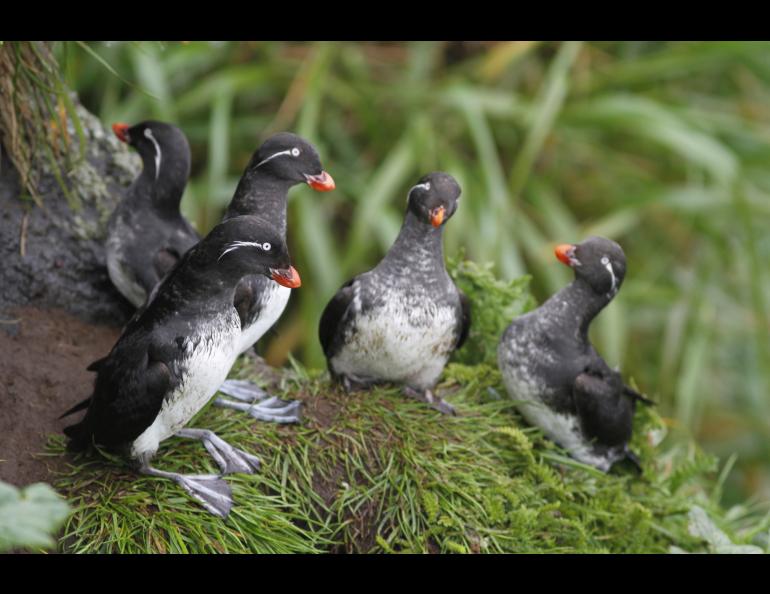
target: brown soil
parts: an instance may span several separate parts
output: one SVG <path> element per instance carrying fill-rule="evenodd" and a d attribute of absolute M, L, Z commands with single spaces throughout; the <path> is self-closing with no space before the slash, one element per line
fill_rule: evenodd
<path fill-rule="evenodd" d="M 49 474 L 63 463 L 63 457 L 40 457 L 49 435 L 62 432 L 63 427 L 73 422 L 71 418 L 57 420 L 58 416 L 88 396 L 92 388 L 95 375 L 85 369 L 91 362 L 107 354 L 119 336 L 120 328 L 85 323 L 63 311 L 26 307 L 0 313 L 0 480 L 19 486 L 41 481 L 50 482 Z"/>

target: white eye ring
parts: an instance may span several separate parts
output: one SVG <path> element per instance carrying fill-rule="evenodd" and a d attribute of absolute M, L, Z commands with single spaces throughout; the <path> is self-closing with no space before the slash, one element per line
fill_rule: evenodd
<path fill-rule="evenodd" d="M 601 264 L 607 266 L 605 265 L 609 264 L 609 259 L 607 256 L 603 256 L 601 260 Z"/>
<path fill-rule="evenodd" d="M 297 147 L 291 149 L 291 155 L 295 157 L 298 157 L 300 153 L 300 151 Z"/>
<path fill-rule="evenodd" d="M 272 246 L 271 245 L 269 242 L 264 242 L 261 247 L 266 251 L 270 251 Z"/>

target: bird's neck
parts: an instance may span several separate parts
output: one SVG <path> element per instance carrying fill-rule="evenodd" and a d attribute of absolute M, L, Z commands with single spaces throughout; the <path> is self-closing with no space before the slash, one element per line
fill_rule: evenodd
<path fill-rule="evenodd" d="M 424 274 L 436 271 L 445 273 L 443 246 L 443 227 L 435 228 L 419 221 L 417 217 L 409 210 L 406 215 L 398 236 L 383 260 L 383 265 L 391 269 L 402 270 L 408 270 L 414 273 Z"/>
<path fill-rule="evenodd" d="M 580 278 L 575 278 L 571 283 L 555 294 L 544 303 L 543 307 L 549 320 L 557 325 L 570 335 L 574 335 L 580 341 L 588 341 L 588 330 L 592 321 L 598 314 L 612 299 L 606 295 L 598 295 L 587 282 Z"/>
<path fill-rule="evenodd" d="M 295 182 L 279 179 L 274 176 L 264 173 L 258 170 L 247 171 L 240 180 L 223 220 L 242 215 L 251 215 L 258 216 L 274 224 L 279 230 L 284 238 L 286 234 L 286 227 L 288 192 Z"/>
<path fill-rule="evenodd" d="M 148 201 L 153 208 L 162 214 L 169 215 L 175 215 L 179 213 L 179 207 L 189 175 L 190 169 L 189 159 L 178 157 L 169 152 L 164 154 L 156 176 L 156 168 L 157 162 L 153 156 L 142 156 L 143 162 L 143 170 L 137 181 L 137 187 L 138 191 L 134 193 L 134 199 L 141 201 Z"/>

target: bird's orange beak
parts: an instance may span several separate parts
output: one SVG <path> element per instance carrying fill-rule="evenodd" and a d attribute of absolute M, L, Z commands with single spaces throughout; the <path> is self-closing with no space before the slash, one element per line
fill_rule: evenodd
<path fill-rule="evenodd" d="M 336 186 L 332 176 L 325 171 L 323 171 L 317 175 L 305 175 L 309 186 L 318 191 L 325 192 L 334 190 Z"/>
<path fill-rule="evenodd" d="M 445 214 L 445 210 L 444 206 L 439 206 L 431 211 L 430 215 L 431 217 L 431 222 L 432 226 L 436 228 L 441 226 L 444 220 Z"/>
<path fill-rule="evenodd" d="M 276 282 L 283 286 L 294 289 L 301 286 L 301 279 L 296 269 L 292 265 L 287 269 L 271 269 L 271 278 Z"/>
<path fill-rule="evenodd" d="M 129 135 L 128 133 L 129 125 L 124 123 L 114 123 L 112 126 L 113 131 L 118 138 L 120 140 L 125 143 L 129 143 L 130 141 Z"/>
<path fill-rule="evenodd" d="M 555 247 L 555 254 L 558 259 L 563 263 L 568 266 L 572 267 L 574 258 L 573 256 L 574 252 L 575 246 L 571 244 L 561 244 Z"/>

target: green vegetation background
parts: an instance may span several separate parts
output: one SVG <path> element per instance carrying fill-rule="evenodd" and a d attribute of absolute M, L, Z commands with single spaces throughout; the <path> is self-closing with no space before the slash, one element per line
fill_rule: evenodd
<path fill-rule="evenodd" d="M 494 264 L 496 275 L 508 280 L 530 273 L 532 290 L 538 302 L 567 281 L 569 274 L 552 256 L 552 245 L 599 233 L 619 241 L 627 252 L 628 274 L 621 293 L 593 326 L 593 338 L 603 355 L 656 400 L 667 425 L 734 465 L 723 487 L 725 503 L 767 501 L 770 497 L 770 326 L 768 319 L 770 223 L 770 44 L 753 42 L 499 43 L 160 43 L 60 43 L 54 46 L 70 87 L 106 123 L 156 118 L 178 123 L 192 141 L 193 171 L 182 209 L 202 233 L 216 224 L 253 150 L 272 132 L 289 129 L 313 140 L 338 187 L 334 193 L 319 195 L 304 187 L 292 191 L 289 218 L 289 246 L 304 281 L 274 333 L 263 341 L 262 350 L 272 364 L 285 364 L 289 352 L 310 369 L 324 366 L 315 330 L 322 307 L 342 282 L 371 266 L 391 244 L 400 224 L 407 189 L 425 172 L 442 169 L 455 175 L 463 189 L 461 207 L 446 231 L 446 254 Z"/>

